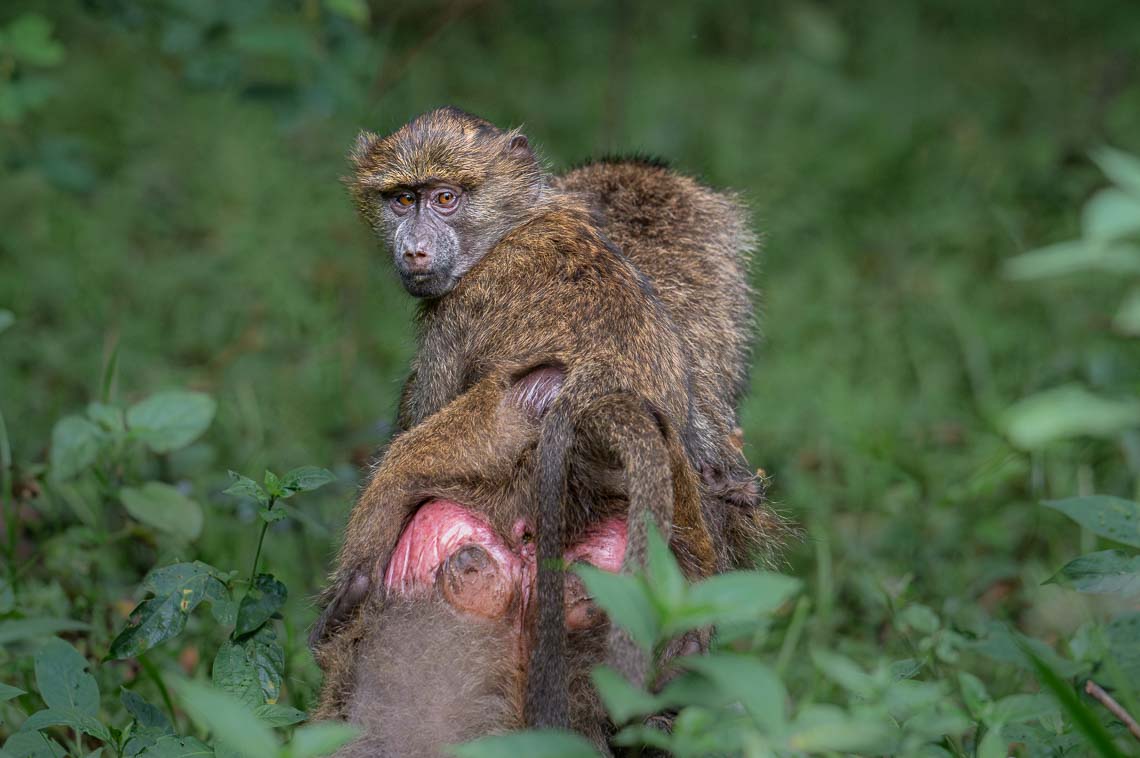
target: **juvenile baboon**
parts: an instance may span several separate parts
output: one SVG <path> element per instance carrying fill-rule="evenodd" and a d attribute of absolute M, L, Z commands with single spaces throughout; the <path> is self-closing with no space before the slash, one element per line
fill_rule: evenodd
<path fill-rule="evenodd" d="M 563 368 L 566 382 L 544 418 L 536 453 L 539 571 L 537 636 L 529 674 L 531 722 L 540 725 L 566 725 L 565 630 L 561 597 L 564 579 L 558 563 L 566 541 L 594 518 L 573 489 L 574 462 L 614 463 L 625 472 L 629 489 L 629 535 L 623 568 L 628 569 L 644 560 L 646 515 L 666 534 L 672 529 L 672 498 L 648 498 L 648 491 L 672 479 L 661 436 L 665 427 L 676 429 L 692 461 L 722 468 L 727 440 L 714 438 L 711 423 L 695 422 L 689 359 L 676 328 L 646 278 L 599 232 L 587 208 L 572 195 L 551 190 L 525 138 L 458 111 L 446 108 L 423 116 L 384 139 L 364 135 L 354 153 L 356 176 L 352 186 L 363 214 L 388 241 L 408 291 L 424 298 L 414 384 L 404 406 L 414 427 L 492 369 L 518 374 L 543 365 Z M 614 633 L 615 664 L 636 681 L 646 666 L 628 639 Z"/>
<path fill-rule="evenodd" d="M 644 553 L 643 521 L 635 511 L 643 502 L 663 531 L 671 528 L 670 500 L 647 501 L 638 486 L 670 477 L 659 438 L 662 428 L 676 428 L 692 462 L 713 482 L 730 481 L 744 469 L 738 452 L 729 442 L 735 403 L 743 380 L 750 309 L 740 253 L 750 240 L 737 208 L 727 198 L 703 191 L 713 201 L 711 221 L 727 220 L 704 248 L 698 244 L 685 251 L 723 253 L 721 278 L 697 271 L 711 261 L 688 261 L 696 276 L 662 276 L 676 310 L 691 308 L 684 335 L 651 284 L 601 233 L 580 196 L 551 187 L 523 136 L 450 108 L 427 114 L 384 139 L 362 134 L 353 155 L 356 171 L 351 185 L 362 213 L 390 246 L 407 289 L 426 299 L 421 310 L 421 347 L 402 406 L 402 425 L 412 427 L 492 369 L 520 373 L 541 365 L 559 366 L 567 373 L 566 385 L 543 426 L 537 456 L 539 512 L 539 634 L 531 669 L 531 710 L 535 724 L 565 723 L 563 605 L 545 600 L 562 591 L 563 577 L 553 566 L 567 540 L 592 518 L 574 484 L 582 463 L 619 465 L 626 473 L 632 515 L 625 567 L 639 563 Z M 722 360 L 694 377 L 689 346 L 701 343 L 702 315 L 718 319 L 705 334 L 712 339 L 729 332 Z M 734 287 L 720 312 L 702 314 L 694 288 L 712 289 L 722 282 Z M 630 247 L 652 253 L 652 245 Z M 707 342 L 701 355 L 713 355 Z M 626 671 L 636 679 L 636 665 Z"/>

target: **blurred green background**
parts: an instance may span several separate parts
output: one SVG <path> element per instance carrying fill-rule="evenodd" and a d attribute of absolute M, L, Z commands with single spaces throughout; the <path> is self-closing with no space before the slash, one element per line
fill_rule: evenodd
<path fill-rule="evenodd" d="M 1002 432 L 1001 413 L 1025 395 L 1065 382 L 1139 390 L 1140 352 L 1108 327 L 1130 281 L 1116 275 L 1027 283 L 1006 278 L 1002 263 L 1021 252 L 1079 234 L 1079 206 L 1105 181 L 1088 155 L 1102 144 L 1140 152 L 1140 8 L 1125 0 L 865 2 L 459 2 L 100 0 L 5 3 L 0 15 L 0 305 L 16 318 L 0 338 L 0 397 L 18 473 L 43 460 L 53 423 L 94 398 L 110 353 L 119 345 L 116 397 L 126 403 L 168 386 L 211 392 L 221 405 L 209 434 L 162 465 L 207 507 L 205 531 L 195 548 L 160 538 L 134 546 L 141 565 L 195 555 L 227 566 L 253 551 L 256 513 L 222 495 L 228 468 L 250 474 L 311 463 L 337 471 L 341 485 L 297 504 L 301 517 L 271 529 L 266 564 L 289 581 L 294 685 L 308 693 L 316 679 L 299 634 L 316 613 L 304 597 L 319 590 L 364 461 L 386 438 L 413 345 L 411 304 L 338 183 L 357 130 L 390 131 L 424 110 L 451 103 L 504 125 L 523 125 L 555 170 L 606 152 L 653 153 L 714 185 L 742 190 L 766 239 L 754 273 L 762 300 L 763 336 L 742 416 L 749 458 L 771 476 L 774 502 L 807 529 L 807 538 L 791 550 L 789 570 L 811 583 L 811 640 L 855 651 L 904 646 L 884 625 L 893 601 L 923 602 L 963 629 L 997 617 L 1045 639 L 1069 632 L 1091 612 L 1089 602 L 1041 582 L 1092 541 L 1038 500 L 1095 491 L 1134 497 L 1140 452 L 1136 435 L 1065 441 L 1031 453 L 1016 449 Z M 39 562 L 39 613 L 80 618 L 92 612 L 88 578 L 99 575 L 108 596 L 128 601 L 139 576 L 105 568 L 107 547 L 77 528 L 66 502 L 49 490 L 26 500 L 21 555 Z"/>

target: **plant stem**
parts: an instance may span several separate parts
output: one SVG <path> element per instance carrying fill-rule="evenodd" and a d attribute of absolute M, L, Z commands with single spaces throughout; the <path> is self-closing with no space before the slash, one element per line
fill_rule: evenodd
<path fill-rule="evenodd" d="M 158 671 L 152 662 L 144 655 L 139 655 L 137 659 L 144 672 L 153 680 L 157 687 L 164 703 L 169 713 L 172 726 L 177 734 L 177 717 L 173 702 L 169 692 Z"/>
<path fill-rule="evenodd" d="M 10 495 L 14 502 L 14 497 L 11 493 L 11 479 L 12 459 L 10 443 L 3 414 L 0 411 L 0 509 L 2 509 L 5 533 L 4 549 L 9 584 L 15 585 L 15 551 L 18 510 L 18 504 L 12 503 L 15 507 L 10 508 Z"/>
<path fill-rule="evenodd" d="M 256 577 L 259 560 L 265 536 L 270 523 L 263 520 L 259 536 L 249 580 L 249 583 L 252 588 Z M 276 502 L 276 497 L 271 496 L 267 505 L 266 510 L 271 511 Z"/>

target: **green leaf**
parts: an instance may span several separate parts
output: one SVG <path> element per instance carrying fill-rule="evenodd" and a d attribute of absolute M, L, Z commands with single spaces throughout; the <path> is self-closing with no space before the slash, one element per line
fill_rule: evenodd
<path fill-rule="evenodd" d="M 91 627 L 86 623 L 67 619 L 45 618 L 27 618 L 8 620 L 0 622 L 0 645 L 18 641 L 48 637 L 60 632 L 77 631 L 85 631 Z"/>
<path fill-rule="evenodd" d="M 63 418 L 53 427 L 50 456 L 52 476 L 62 480 L 72 478 L 87 469 L 96 461 L 105 437 L 98 427 L 83 417 L 72 415 Z"/>
<path fill-rule="evenodd" d="M 203 514 L 201 506 L 195 501 L 182 494 L 176 487 L 160 482 L 148 482 L 138 488 L 124 487 L 119 492 L 120 499 L 129 514 L 137 520 L 161 531 L 193 541 L 200 536 L 203 524 Z"/>
<path fill-rule="evenodd" d="M 890 744 L 897 731 L 880 714 L 848 714 L 834 705 L 813 705 L 804 706 L 790 727 L 786 740 L 788 747 L 793 751 L 810 753 L 834 752 L 867 754 L 884 753 L 883 747 Z"/>
<path fill-rule="evenodd" d="M 236 638 L 254 631 L 266 622 L 284 606 L 287 598 L 287 588 L 270 574 L 259 574 L 241 601 L 238 611 L 236 625 L 234 632 Z"/>
<path fill-rule="evenodd" d="M 229 592 L 216 569 L 201 562 L 176 564 L 153 570 L 144 580 L 142 588 L 154 597 L 139 604 L 132 613 L 129 623 L 111 644 L 108 658 L 117 659 L 135 656 L 156 645 L 181 633 L 191 612 L 204 600 L 218 606 L 229 600 Z"/>
<path fill-rule="evenodd" d="M 1082 212 L 1082 231 L 1087 238 L 1117 239 L 1140 234 L 1140 198 L 1114 188 L 1109 188 L 1097 192 L 1085 205 Z"/>
<path fill-rule="evenodd" d="M 610 619 L 628 632 L 633 640 L 646 651 L 651 650 L 660 635 L 660 620 L 644 581 L 638 577 L 607 572 L 588 565 L 577 565 L 573 570 L 580 575 L 594 600 L 609 614 Z"/>
<path fill-rule="evenodd" d="M 315 490 L 335 481 L 336 477 L 326 469 L 314 466 L 303 466 L 290 471 L 281 479 L 281 486 L 283 493 L 283 497 L 288 497 L 295 493 Z"/>
<path fill-rule="evenodd" d="M 35 731 L 20 731 L 11 735 L 4 744 L 4 752 L 15 758 L 65 758 L 66 752 L 57 742 L 41 732 Z"/>
<path fill-rule="evenodd" d="M 13 686 L 1 683 L 0 684 L 0 702 L 5 702 L 21 695 L 27 694 L 25 691 Z"/>
<path fill-rule="evenodd" d="M 341 16 L 361 26 L 367 25 L 369 18 L 369 7 L 366 0 L 325 0 L 324 5 L 331 12 Z"/>
<path fill-rule="evenodd" d="M 1112 322 L 1113 328 L 1118 332 L 1125 335 L 1136 337 L 1140 336 L 1140 289 L 1134 289 L 1128 294 L 1118 310 Z"/>
<path fill-rule="evenodd" d="M 1074 240 L 1055 244 L 1026 253 L 1008 260 L 1004 266 L 1006 275 L 1011 279 L 1030 280 L 1088 272 L 1095 272 L 1128 275 L 1140 274 L 1140 247 L 1122 242 L 1106 242 L 1102 240 Z"/>
<path fill-rule="evenodd" d="M 292 725 L 303 721 L 308 717 L 305 712 L 294 708 L 282 705 L 265 703 L 255 707 L 254 712 L 259 719 L 271 727 L 280 727 Z"/>
<path fill-rule="evenodd" d="M 616 724 L 623 724 L 637 717 L 645 716 L 656 713 L 662 706 L 656 697 L 631 685 L 623 676 L 611 667 L 603 665 L 592 669 L 591 678 L 606 709 Z"/>
<path fill-rule="evenodd" d="M 159 738 L 153 745 L 143 750 L 136 758 L 212 758 L 215 754 L 213 750 L 197 739 L 192 737 L 183 737 L 175 735 L 168 735 Z"/>
<path fill-rule="evenodd" d="M 1140 158 L 1120 150 L 1105 146 L 1092 152 L 1092 158 L 1106 175 L 1111 180 L 1121 188 L 1140 198 Z"/>
<path fill-rule="evenodd" d="M 15 316 L 12 311 L 5 309 L 0 309 L 0 333 L 2 333 L 12 326 L 15 322 Z"/>
<path fill-rule="evenodd" d="M 231 470 L 227 473 L 235 481 L 230 487 L 223 491 L 223 494 L 227 494 L 239 497 L 247 497 L 256 501 L 263 505 L 267 505 L 269 501 L 269 497 L 262 487 L 250 478 L 241 475 Z"/>
<path fill-rule="evenodd" d="M 267 524 L 271 524 L 284 519 L 289 515 L 287 513 L 281 506 L 273 509 L 265 508 L 259 509 L 258 514 L 261 519 Z"/>
<path fill-rule="evenodd" d="M 1057 706 L 1055 701 L 1047 695 L 1039 694 L 1015 694 L 1000 699 L 994 703 L 991 713 L 992 722 L 1007 724 L 1042 718 L 1057 712 Z"/>
<path fill-rule="evenodd" d="M 648 530 L 648 541 L 646 575 L 649 587 L 654 597 L 667 614 L 684 602 L 687 588 L 687 583 L 672 552 L 656 527 L 650 522 Z"/>
<path fill-rule="evenodd" d="M 109 432 L 123 432 L 125 428 L 125 420 L 123 411 L 115 406 L 102 403 L 91 403 L 87 406 L 86 413 L 88 418 L 103 430 Z"/>
<path fill-rule="evenodd" d="M 1140 505 L 1131 501 L 1107 495 L 1094 495 L 1042 502 L 1045 506 L 1059 511 L 1091 531 L 1100 536 L 1135 547 L 1140 547 Z"/>
<path fill-rule="evenodd" d="M 126 415 L 126 421 L 130 431 L 156 453 L 167 453 L 187 446 L 201 435 L 209 426 L 216 411 L 216 401 L 205 393 L 175 390 L 157 393 L 130 407 Z"/>
<path fill-rule="evenodd" d="M 674 636 L 690 630 L 710 625 L 727 625 L 753 620 L 775 611 L 791 598 L 801 585 L 799 580 L 770 572 L 758 571 L 734 571 L 711 577 L 690 587 L 685 603 L 666 619 L 664 629 L 665 636 Z"/>
<path fill-rule="evenodd" d="M 992 699 L 986 690 L 985 685 L 976 676 L 964 671 L 959 671 L 958 678 L 964 701 L 971 715 L 977 720 L 982 721 L 990 708 Z"/>
<path fill-rule="evenodd" d="M 525 730 L 502 735 L 484 737 L 462 745 L 449 747 L 447 751 L 459 758 L 500 758 L 504 756 L 527 756 L 531 758 L 596 758 L 599 754 L 592 744 L 580 735 L 568 731 L 552 730 Z"/>
<path fill-rule="evenodd" d="M 288 758 L 315 758 L 329 755 L 361 733 L 359 728 L 351 724 L 340 722 L 318 722 L 303 726 L 295 731 L 287 750 Z"/>
<path fill-rule="evenodd" d="M 173 733 L 173 728 L 166 714 L 161 710 L 133 691 L 121 688 L 120 700 L 123 706 L 139 725 L 143 727 L 158 729 L 167 733 Z"/>
<path fill-rule="evenodd" d="M 49 708 L 32 714 L 21 725 L 20 729 L 24 731 L 31 730 L 40 730 L 54 726 L 66 726 L 105 741 L 111 741 L 111 734 L 108 728 L 104 725 L 93 715 L 70 708 Z"/>
<path fill-rule="evenodd" d="M 286 493 L 282 486 L 281 481 L 273 472 L 267 469 L 264 475 L 263 481 L 266 490 L 271 497 L 278 498 L 286 496 Z"/>
<path fill-rule="evenodd" d="M 813 662 L 825 676 L 845 689 L 862 698 L 868 699 L 873 696 L 875 689 L 875 680 L 853 661 L 839 654 L 820 649 L 812 649 L 811 656 Z"/>
<path fill-rule="evenodd" d="M 1123 758 L 1124 754 L 1116 746 L 1111 736 L 1096 715 L 1083 703 L 1070 685 L 1027 645 L 1021 643 L 1021 649 L 1035 671 L 1040 682 L 1057 700 L 1072 720 L 1076 728 L 1085 735 L 1093 749 L 1100 755 L 1106 758 Z"/>
<path fill-rule="evenodd" d="M 1053 441 L 1083 436 L 1110 437 L 1140 424 L 1140 402 L 1132 399 L 1111 399 L 1096 395 L 1077 385 L 1068 385 L 1044 391 L 1020 401 L 1008 409 L 1004 415 L 1004 429 L 1014 444 L 1023 449 L 1030 450 L 1039 448 Z"/>
<path fill-rule="evenodd" d="M 913 630 L 921 634 L 928 635 L 934 634 L 940 626 L 940 621 L 936 613 L 927 606 L 919 604 L 912 604 L 903 609 L 896 618 L 896 624 L 900 630 Z"/>
<path fill-rule="evenodd" d="M 220 648 L 213 662 L 212 673 L 213 684 L 217 689 L 230 695 L 252 709 L 266 703 L 259 681 L 257 668 L 245 649 L 231 641 L 227 641 Z"/>
<path fill-rule="evenodd" d="M 278 755 L 278 744 L 271 730 L 254 716 L 252 710 L 244 703 L 231 695 L 200 683 L 187 680 L 175 680 L 172 685 L 180 697 L 185 710 L 198 725 L 210 731 L 218 741 L 247 758 L 265 758 Z"/>
<path fill-rule="evenodd" d="M 1055 583 L 1082 592 L 1093 594 L 1111 594 L 1140 595 L 1140 555 L 1130 555 L 1118 550 L 1108 550 L 1085 555 L 1077 558 L 1067 564 L 1044 583 Z"/>
<path fill-rule="evenodd" d="M 703 656 L 692 656 L 681 659 L 681 665 L 710 679 L 723 694 L 741 703 L 755 722 L 767 735 L 776 735 L 783 731 L 786 721 L 786 706 L 788 694 L 783 684 L 773 670 L 754 656 L 729 653 L 720 653 Z"/>
<path fill-rule="evenodd" d="M 1003 724 L 998 723 L 990 727 L 979 742 L 976 751 L 976 758 L 1005 758 L 1009 755 L 1008 742 L 1002 732 Z"/>
<path fill-rule="evenodd" d="M 271 625 L 262 625 L 255 633 L 241 639 L 239 643 L 256 669 L 265 703 L 274 703 L 278 700 L 284 676 L 285 665 L 284 652 L 277 640 L 276 633 Z"/>
<path fill-rule="evenodd" d="M 35 656 L 35 670 L 37 686 L 44 701 L 51 710 L 72 711 L 92 716 L 97 715 L 99 708 L 99 691 L 94 677 L 87 672 L 88 662 L 72 645 L 57 638 L 51 638 L 43 645 Z"/>
<path fill-rule="evenodd" d="M 4 47 L 19 62 L 29 66 L 46 67 L 56 66 L 64 60 L 65 54 L 64 47 L 57 41 L 53 39 L 51 22 L 40 14 L 34 13 L 25 13 L 8 24 L 3 30 Z"/>

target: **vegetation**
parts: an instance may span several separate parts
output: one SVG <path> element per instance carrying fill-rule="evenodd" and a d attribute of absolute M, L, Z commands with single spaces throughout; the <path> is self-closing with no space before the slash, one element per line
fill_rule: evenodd
<path fill-rule="evenodd" d="M 755 280 L 763 293 L 764 334 L 743 416 L 747 455 L 771 476 L 773 499 L 807 529 L 780 575 L 747 571 L 688 588 L 660 548 L 646 578 L 588 577 L 593 592 L 644 646 L 699 623 L 720 622 L 719 647 L 656 695 L 633 690 L 602 669 L 596 679 L 625 739 L 695 756 L 715 749 L 746 754 L 1121 755 L 1140 753 L 1126 720 L 1140 717 L 1140 88 L 1140 16 L 1127 2 L 933 2 L 589 3 L 432 2 L 391 6 L 367 0 L 66 0 L 52 4 L 10 0 L 0 11 L 0 488 L 5 569 L 0 586 L 0 756 L 324 755 L 350 735 L 342 727 L 303 723 L 320 682 L 303 637 L 367 457 L 384 441 L 412 346 L 412 307 L 337 183 L 357 129 L 386 130 L 431 107 L 450 102 L 502 123 L 523 124 L 556 169 L 604 152 L 645 151 L 746 195 L 767 238 Z M 575 754 L 573 738 L 524 733 L 506 738 L 518 753 Z M 661 705 L 682 708 L 671 737 L 637 725 Z M 500 754 L 496 741 L 463 747 L 468 755 Z"/>

